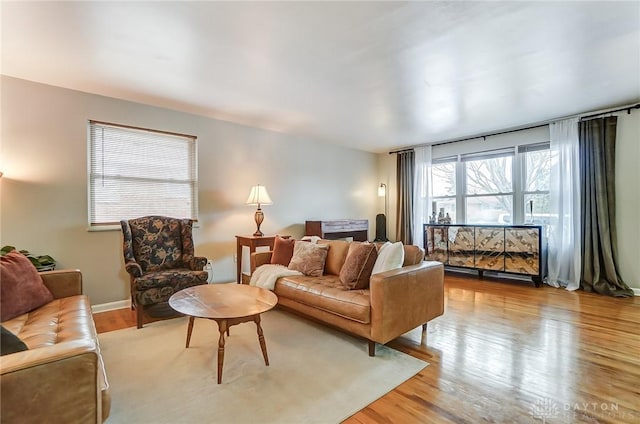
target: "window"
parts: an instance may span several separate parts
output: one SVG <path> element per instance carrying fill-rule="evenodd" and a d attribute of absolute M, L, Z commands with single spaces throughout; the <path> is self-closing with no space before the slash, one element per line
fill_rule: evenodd
<path fill-rule="evenodd" d="M 462 156 L 464 174 L 465 192 L 464 198 L 466 215 L 466 223 L 473 224 L 506 224 L 505 218 L 513 213 L 513 148 L 508 150 L 487 153 Z"/>
<path fill-rule="evenodd" d="M 551 158 L 550 154 L 549 143 L 540 144 L 525 146 L 520 146 L 518 150 L 522 157 L 524 182 L 523 185 L 523 198 L 524 222 L 535 224 L 549 224 L 550 202 L 549 198 L 550 174 L 550 166 Z"/>
<path fill-rule="evenodd" d="M 163 215 L 181 218 L 197 219 L 197 175 L 196 136 L 190 136 L 129 127 L 89 120 L 89 223 L 91 227 L 118 225 L 121 219 L 128 219 L 148 215 Z"/>
<path fill-rule="evenodd" d="M 536 144 L 525 145 L 478 153 L 460 155 L 433 160 L 431 165 L 432 199 L 431 212 L 435 207 L 436 215 L 442 210 L 450 215 L 454 223 L 485 224 L 496 224 L 501 225 L 531 223 L 536 224 L 547 224 L 549 219 L 549 198 L 550 158 L 549 142 Z"/>
<path fill-rule="evenodd" d="M 441 210 L 445 216 L 448 213 L 451 218 L 455 221 L 456 215 L 456 167 L 457 157 L 451 157 L 433 161 L 431 168 L 432 182 L 432 198 L 431 213 L 435 212 L 437 217 Z"/>

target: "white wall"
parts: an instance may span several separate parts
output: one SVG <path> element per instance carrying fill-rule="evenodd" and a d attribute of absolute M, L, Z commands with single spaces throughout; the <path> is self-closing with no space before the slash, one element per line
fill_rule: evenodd
<path fill-rule="evenodd" d="M 616 217 L 618 244 L 618 265 L 621 278 L 631 287 L 640 289 L 640 275 L 639 250 L 638 246 L 640 239 L 640 112 L 636 111 L 629 114 L 625 112 L 617 114 L 618 118 L 615 160 L 616 158 Z"/>
<path fill-rule="evenodd" d="M 340 147 L 307 139 L 164 109 L 40 84 L 3 76 L 1 82 L 1 145 L 0 169 L 5 174 L 1 181 L 0 245 L 8 244 L 39 254 L 50 254 L 57 260 L 59 268 L 79 268 L 83 273 L 85 290 L 94 305 L 129 299 L 128 276 L 123 268 L 121 231 L 87 232 L 87 120 L 91 119 L 147 128 L 197 135 L 198 139 L 199 193 L 200 226 L 194 232 L 196 254 L 213 259 L 215 281 L 235 281 L 235 234 L 252 234 L 255 230 L 254 207 L 244 204 L 252 185 L 259 183 L 267 186 L 274 204 L 264 207 L 265 219 L 261 229 L 266 233 L 290 234 L 296 237 L 303 236 L 305 219 L 369 218 L 371 239 L 379 201 L 377 197 L 377 158 L 375 154 Z"/>
<path fill-rule="evenodd" d="M 638 241 L 640 241 L 640 221 L 639 217 L 640 201 L 640 112 L 636 111 L 629 114 L 622 112 L 617 114 L 618 118 L 616 149 L 616 215 L 618 243 L 618 264 L 621 277 L 631 287 L 640 289 L 640 266 L 638 262 Z M 511 145 L 549 141 L 549 129 L 545 127 L 487 138 L 487 140 L 477 139 L 433 147 L 433 158 L 445 157 L 452 155 L 494 149 Z M 388 225 L 391 230 L 389 238 L 393 240 L 396 236 L 395 228 L 396 188 L 396 155 L 378 154 L 378 171 L 382 182 L 387 179 L 390 190 L 394 195 L 390 197 L 390 219 Z"/>

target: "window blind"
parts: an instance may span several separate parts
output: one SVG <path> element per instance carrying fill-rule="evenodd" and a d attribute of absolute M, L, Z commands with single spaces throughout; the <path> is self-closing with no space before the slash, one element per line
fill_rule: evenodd
<path fill-rule="evenodd" d="M 89 121 L 89 224 L 94 227 L 98 226 L 118 224 L 121 219 L 129 219 L 149 215 L 163 215 L 178 218 L 197 219 L 197 174 L 196 137 L 117 125 L 95 121 Z"/>
<path fill-rule="evenodd" d="M 545 142 L 543 143 L 538 143 L 534 144 L 522 145 L 518 146 L 518 153 L 523 153 L 539 151 L 546 150 L 550 149 L 550 142 Z"/>
<path fill-rule="evenodd" d="M 461 161 L 464 162 L 481 160 L 485 160 L 497 158 L 514 156 L 515 154 L 514 148 L 508 148 L 504 149 L 498 149 L 487 151 L 469 154 L 465 154 L 461 155 Z"/>

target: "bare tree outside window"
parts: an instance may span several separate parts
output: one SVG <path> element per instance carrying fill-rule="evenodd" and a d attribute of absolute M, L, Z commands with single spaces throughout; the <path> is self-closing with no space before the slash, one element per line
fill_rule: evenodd
<path fill-rule="evenodd" d="M 464 222 L 476 224 L 521 224 L 526 223 L 543 224 L 547 223 L 549 214 L 549 184 L 551 160 L 548 144 L 539 144 L 506 150 L 500 153 L 490 152 L 471 155 L 434 163 L 431 169 L 433 185 L 433 201 L 437 206 L 437 213 L 441 208 L 455 218 L 457 209 L 464 206 Z M 463 167 L 463 181 L 457 181 L 457 167 Z M 462 190 L 462 196 L 457 196 L 458 190 Z M 520 210 L 516 220 L 516 209 Z M 515 209 L 517 200 L 520 207 Z M 463 206 L 457 203 L 463 201 Z"/>

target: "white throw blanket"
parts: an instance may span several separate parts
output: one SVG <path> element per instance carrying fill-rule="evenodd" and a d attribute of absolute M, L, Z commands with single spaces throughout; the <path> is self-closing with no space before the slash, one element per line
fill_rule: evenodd
<path fill-rule="evenodd" d="M 300 271 L 291 270 L 282 265 L 274 264 L 267 264 L 260 266 L 251 274 L 250 285 L 272 290 L 273 290 L 277 279 L 281 277 L 295 275 L 302 275 Z"/>

